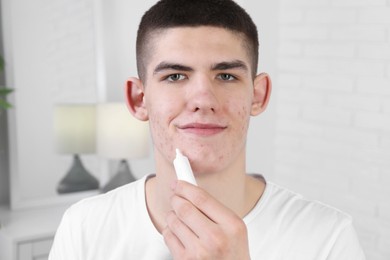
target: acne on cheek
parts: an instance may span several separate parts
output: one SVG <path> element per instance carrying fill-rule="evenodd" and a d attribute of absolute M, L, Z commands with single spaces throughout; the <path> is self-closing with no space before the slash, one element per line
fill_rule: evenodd
<path fill-rule="evenodd" d="M 151 121 L 155 123 L 151 124 L 151 129 L 153 140 L 160 151 L 173 151 L 169 154 L 173 154 L 174 149 L 172 140 L 170 140 L 170 139 L 166 133 L 166 129 L 164 129 L 163 125 L 159 119 L 159 115 L 153 114 L 151 116 Z"/>
<path fill-rule="evenodd" d="M 249 109 L 245 106 L 241 106 L 240 108 L 236 110 L 236 112 L 240 120 L 243 121 L 247 118 L 245 117 L 248 117 L 250 113 L 249 114 Z"/>

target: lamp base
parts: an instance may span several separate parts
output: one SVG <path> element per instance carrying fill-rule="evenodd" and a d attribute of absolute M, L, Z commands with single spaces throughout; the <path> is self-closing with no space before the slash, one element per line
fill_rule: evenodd
<path fill-rule="evenodd" d="M 104 193 L 111 190 L 131 182 L 135 181 L 136 179 L 132 174 L 130 170 L 129 166 L 126 160 L 122 159 L 124 160 L 121 160 L 119 165 L 118 170 L 115 176 L 102 188 L 102 192 Z"/>
<path fill-rule="evenodd" d="M 67 173 L 65 177 L 59 183 L 56 191 L 60 194 L 76 192 L 83 191 L 98 189 L 99 187 L 99 181 L 85 169 L 82 163 L 78 154 L 75 154 L 74 157 L 73 164 L 70 169 Z"/>

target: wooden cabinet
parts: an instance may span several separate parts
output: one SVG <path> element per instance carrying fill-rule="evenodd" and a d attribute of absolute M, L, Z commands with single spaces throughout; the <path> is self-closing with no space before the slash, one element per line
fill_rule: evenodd
<path fill-rule="evenodd" d="M 63 214 L 68 206 L 60 206 L 45 208 L 25 210 L 12 211 L 5 207 L 0 207 L 0 260 L 46 260 L 48 257 L 55 233 Z"/>

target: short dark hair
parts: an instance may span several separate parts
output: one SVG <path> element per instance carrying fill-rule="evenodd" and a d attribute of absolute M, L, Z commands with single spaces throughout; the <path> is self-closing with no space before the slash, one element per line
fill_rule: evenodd
<path fill-rule="evenodd" d="M 162 30 L 177 27 L 186 27 L 213 26 L 226 29 L 236 33 L 242 33 L 249 56 L 252 60 L 252 74 L 253 78 L 257 74 L 258 54 L 258 45 L 259 47 L 257 28 L 251 18 L 245 10 L 232 0 L 160 0 L 144 14 L 139 25 L 137 36 L 136 49 L 138 74 L 141 80 L 146 80 L 146 66 L 148 54 L 151 51 L 148 43 L 155 32 Z"/>

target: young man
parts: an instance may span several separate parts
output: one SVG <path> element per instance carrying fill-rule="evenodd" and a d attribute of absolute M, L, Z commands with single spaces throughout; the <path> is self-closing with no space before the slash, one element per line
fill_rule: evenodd
<path fill-rule="evenodd" d="M 245 147 L 250 117 L 261 114 L 266 108 L 271 93 L 271 83 L 268 75 L 263 73 L 257 74 L 258 42 L 256 27 L 246 12 L 231 0 L 162 0 L 145 13 L 140 24 L 137 39 L 137 62 L 139 78 L 130 78 L 127 83 L 126 90 L 129 109 L 136 118 L 149 121 L 154 147 L 156 173 L 106 194 L 84 200 L 71 207 L 65 214 L 56 235 L 50 259 L 248 259 L 352 259 L 365 259 L 349 217 L 341 212 L 325 205 L 308 201 L 297 195 L 265 180 L 261 175 L 246 174 Z M 177 180 L 173 163 L 176 147 L 189 158 L 198 186 Z"/>

